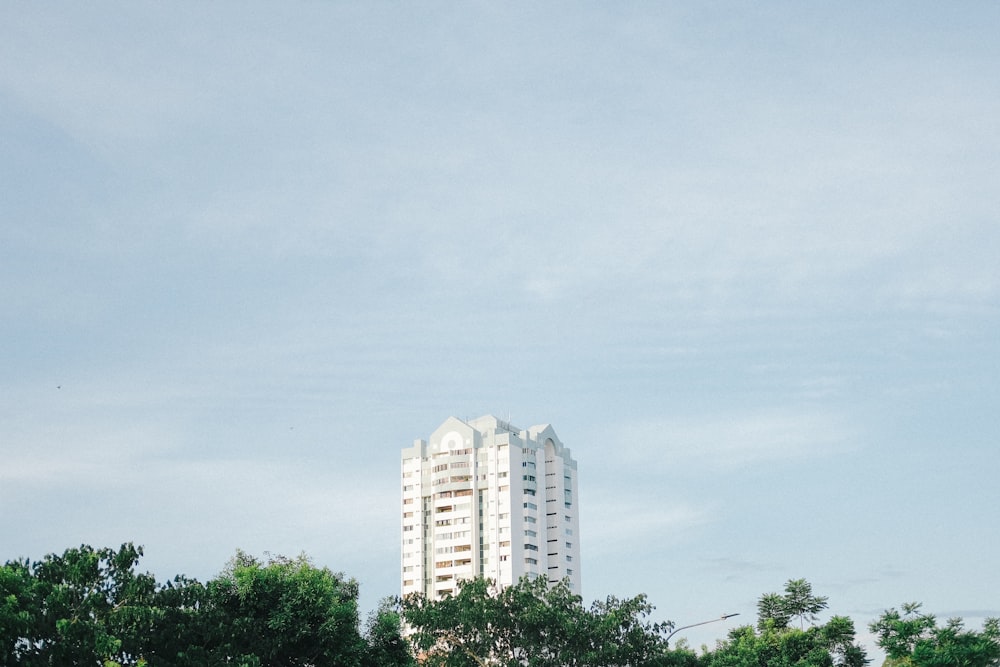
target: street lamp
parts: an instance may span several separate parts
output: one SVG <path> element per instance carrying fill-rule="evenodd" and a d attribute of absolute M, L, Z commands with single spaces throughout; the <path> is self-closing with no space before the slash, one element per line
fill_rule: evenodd
<path fill-rule="evenodd" d="M 733 613 L 731 614 L 724 614 L 719 618 L 712 619 L 692 624 L 679 627 L 673 630 L 665 639 L 667 642 L 673 635 L 682 630 L 706 624 L 721 621 L 739 615 L 739 613 Z"/>

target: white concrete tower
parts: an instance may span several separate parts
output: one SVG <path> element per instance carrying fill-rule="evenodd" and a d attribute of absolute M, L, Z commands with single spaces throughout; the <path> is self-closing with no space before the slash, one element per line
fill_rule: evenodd
<path fill-rule="evenodd" d="M 458 580 L 483 575 L 506 587 L 524 575 L 546 576 L 551 583 L 567 577 L 574 592 L 581 594 L 577 465 L 549 424 L 520 429 L 491 415 L 465 422 L 451 416 L 426 440 L 417 440 L 402 452 L 402 595 L 418 591 L 433 598 L 455 591 Z"/>

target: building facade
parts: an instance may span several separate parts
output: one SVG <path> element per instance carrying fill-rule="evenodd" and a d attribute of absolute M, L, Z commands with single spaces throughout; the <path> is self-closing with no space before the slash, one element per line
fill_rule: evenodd
<path fill-rule="evenodd" d="M 574 592 L 580 594 L 580 562 L 577 465 L 549 424 L 520 429 L 491 415 L 468 421 L 450 417 L 426 440 L 417 440 L 402 452 L 402 559 L 401 594 L 418 592 L 435 599 L 457 590 L 457 581 L 483 575 L 506 587 L 524 576 L 546 576 L 551 583 L 567 578 Z"/>

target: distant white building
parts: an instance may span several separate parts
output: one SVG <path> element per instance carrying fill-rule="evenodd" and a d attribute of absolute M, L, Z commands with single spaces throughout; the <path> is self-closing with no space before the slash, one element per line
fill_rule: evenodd
<path fill-rule="evenodd" d="M 402 452 L 402 595 L 420 591 L 432 599 L 456 590 L 457 581 L 482 575 L 506 587 L 524 575 L 547 577 L 551 583 L 567 577 L 574 592 L 580 594 L 580 562 L 577 464 L 549 424 L 520 429 L 491 415 L 468 421 L 450 417 L 426 440 L 417 440 Z"/>

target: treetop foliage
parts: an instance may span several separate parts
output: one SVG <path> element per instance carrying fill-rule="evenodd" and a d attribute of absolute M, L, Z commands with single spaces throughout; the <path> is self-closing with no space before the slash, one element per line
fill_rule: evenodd
<path fill-rule="evenodd" d="M 643 595 L 623 600 L 611 597 L 585 608 L 581 598 L 570 590 L 566 581 L 550 585 L 546 579 L 524 577 L 511 587 L 499 588 L 490 580 L 478 578 L 461 582 L 456 594 L 434 601 L 416 593 L 402 600 L 403 619 L 412 630 L 411 638 L 423 665 L 446 667 L 524 666 L 531 667 L 608 667 L 651 664 L 668 651 L 664 633 L 673 626 L 668 623 L 652 623 L 647 618 L 653 609 Z"/>
<path fill-rule="evenodd" d="M 152 575 L 135 571 L 142 549 L 129 543 L 118 549 L 94 549 L 86 545 L 34 562 L 23 560 L 7 562 L 0 570 L 0 666 L 22 665 L 27 667 L 61 665 L 108 667 L 213 667 L 217 665 L 303 667 L 401 667 L 413 664 L 409 654 L 386 650 L 384 646 L 402 642 L 397 615 L 394 623 L 390 610 L 374 621 L 378 628 L 378 651 L 360 634 L 357 608 L 358 586 L 354 580 L 313 565 L 303 555 L 295 559 L 275 557 L 262 561 L 239 551 L 222 573 L 206 584 L 182 576 L 158 585 Z"/>
<path fill-rule="evenodd" d="M 941 627 L 934 616 L 921 612 L 921 605 L 917 603 L 904 603 L 901 613 L 894 608 L 889 609 L 869 625 L 869 629 L 876 635 L 878 645 L 887 652 L 887 667 L 986 667 L 1000 665 L 1000 618 L 986 618 L 981 632 L 965 629 L 962 618 L 951 618 Z"/>
<path fill-rule="evenodd" d="M 786 582 L 784 594 L 770 593 L 763 595 L 758 601 L 758 627 L 763 628 L 769 621 L 777 628 L 785 628 L 792 619 L 798 618 L 800 622 L 800 629 L 804 629 L 805 622 L 815 623 L 818 613 L 827 608 L 827 597 L 813 596 L 811 585 L 804 579 L 796 579 Z"/>
<path fill-rule="evenodd" d="M 805 579 L 788 580 L 782 593 L 769 593 L 758 598 L 758 623 L 735 628 L 713 648 L 695 654 L 681 639 L 673 649 L 666 644 L 674 623 L 650 621 L 654 609 L 644 594 L 622 599 L 612 596 L 586 606 L 564 581 L 551 584 L 544 578 L 525 578 L 504 589 L 483 578 L 461 581 L 456 593 L 435 601 L 420 595 L 384 599 L 361 628 L 358 616 L 358 582 L 313 563 L 306 557 L 267 556 L 262 560 L 238 550 L 219 575 L 205 583 L 180 575 L 162 583 L 137 568 L 143 549 L 128 542 L 117 549 L 82 546 L 36 560 L 17 559 L 0 566 L 0 667 L 218 667 L 636 667 L 865 667 L 869 660 L 857 642 L 853 620 L 836 614 L 820 625 L 817 614 L 827 608 L 827 598 L 815 595 Z M 966 628 L 961 618 L 940 623 L 914 602 L 886 611 L 868 626 L 888 656 L 884 667 L 1000 667 L 1000 619 L 988 618 L 980 631 Z"/>

